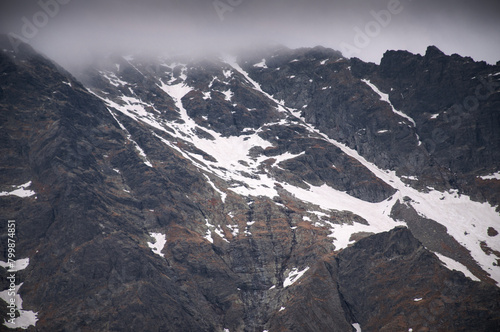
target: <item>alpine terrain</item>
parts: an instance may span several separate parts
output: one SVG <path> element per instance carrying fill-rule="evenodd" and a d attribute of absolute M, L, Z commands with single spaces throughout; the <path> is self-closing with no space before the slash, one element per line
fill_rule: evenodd
<path fill-rule="evenodd" d="M 0 331 L 212 331 L 223 332 L 328 331 L 500 331 L 500 67 L 455 54 L 447 55 L 431 45 L 423 55 L 387 50 L 379 65 L 343 57 L 339 52 L 322 47 L 293 49 L 278 46 L 232 54 L 200 57 L 114 54 L 72 74 L 23 43 L 14 51 L 5 35 L 0 46 L 0 287 Z"/>

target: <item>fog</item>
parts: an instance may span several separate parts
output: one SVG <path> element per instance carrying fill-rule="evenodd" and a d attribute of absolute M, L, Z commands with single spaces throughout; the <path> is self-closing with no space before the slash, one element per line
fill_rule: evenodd
<path fill-rule="evenodd" d="M 36 48 L 68 68 L 82 63 L 95 56 L 102 56 L 112 52 L 132 53 L 137 52 L 190 53 L 196 54 L 218 51 L 227 51 L 243 47 L 251 49 L 268 44 L 281 44 L 293 48 L 321 45 L 342 51 L 344 55 L 378 63 L 385 51 L 402 49 L 423 54 L 428 45 L 435 45 L 447 54 L 456 53 L 493 64 L 500 60 L 500 1 L 432 0 L 340 0 L 334 1 L 316 0 L 168 0 L 3 0 L 0 6 L 0 30 L 13 36 L 22 38 Z"/>

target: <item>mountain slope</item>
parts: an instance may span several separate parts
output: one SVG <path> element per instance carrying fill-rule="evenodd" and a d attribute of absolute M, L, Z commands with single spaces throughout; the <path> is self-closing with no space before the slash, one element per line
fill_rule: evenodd
<path fill-rule="evenodd" d="M 463 143 L 477 154 L 456 162 L 437 153 L 448 145 L 460 152 L 465 149 L 460 142 L 430 149 L 427 143 L 430 122 L 391 92 L 386 100 L 382 91 L 402 89 L 412 77 L 393 78 L 390 71 L 421 58 L 402 52 L 377 66 L 343 58 L 338 52 L 320 48 L 295 50 L 279 49 L 239 58 L 227 57 L 201 60 L 114 56 L 77 76 L 85 85 L 25 45 L 19 54 L 4 50 L 1 55 L 2 173 L 2 248 L 5 254 L 7 220 L 17 220 L 16 258 L 29 258 L 29 265 L 16 275 L 24 309 L 37 313 L 36 330 L 110 330 L 207 331 L 354 330 L 353 323 L 359 323 L 364 331 L 398 328 L 435 328 L 486 331 L 498 326 L 499 245 L 496 237 L 500 216 L 492 205 L 498 205 L 498 180 L 483 177 L 498 171 L 498 130 L 486 120 L 496 121 L 497 93 L 491 95 L 472 117 L 476 120 L 477 139 Z M 496 80 L 497 67 L 471 63 L 469 71 Z M 410 94 L 427 96 L 417 76 Z M 447 102 L 461 100 L 469 89 L 465 87 Z M 14 189 L 23 184 L 28 194 L 18 198 Z M 446 121 L 441 128 L 447 135 L 455 135 Z M 468 274 L 450 271 L 440 259 Z M 407 276 L 413 276 L 415 286 L 408 288 Z M 430 97 L 424 101 L 438 108 Z M 386 293 L 393 287 L 399 295 Z M 430 66 L 439 59 L 426 59 Z M 452 303 L 467 303 L 459 309 Z M 417 307 L 421 315 L 411 315 Z M 448 171 L 441 163 L 450 162 Z"/>

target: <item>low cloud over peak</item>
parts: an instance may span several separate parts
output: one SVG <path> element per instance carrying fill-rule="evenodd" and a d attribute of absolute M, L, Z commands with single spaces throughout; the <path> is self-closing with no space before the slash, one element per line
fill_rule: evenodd
<path fill-rule="evenodd" d="M 181 0 L 172 1 L 150 0 L 141 1 L 123 0 L 45 0 L 17 1 L 12 0 L 2 3 L 0 21 L 2 31 L 22 38 L 66 67 L 84 61 L 90 57 L 111 52 L 162 51 L 209 52 L 269 43 L 278 43 L 293 47 L 321 45 L 342 51 L 346 56 L 355 56 L 367 61 L 377 62 L 387 49 L 404 49 L 417 53 L 424 53 L 428 45 L 436 45 L 447 54 L 456 53 L 492 63 L 500 60 L 500 2 L 481 0 L 472 4 L 467 1 L 436 1 L 386 0 L 367 1 L 285 0 Z"/>

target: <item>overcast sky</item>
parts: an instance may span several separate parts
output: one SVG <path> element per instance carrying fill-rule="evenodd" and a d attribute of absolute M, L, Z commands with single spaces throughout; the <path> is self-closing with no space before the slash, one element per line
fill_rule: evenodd
<path fill-rule="evenodd" d="M 496 0 L 333 0 L 137 0 L 2 0 L 0 6 L 0 30 L 22 37 L 35 47 L 65 66 L 81 61 L 91 54 L 115 51 L 132 52 L 136 50 L 201 51 L 241 46 L 252 47 L 262 43 L 279 43 L 293 48 L 320 45 L 343 51 L 344 55 L 358 57 L 365 61 L 378 62 L 385 51 L 402 49 L 423 54 L 428 45 L 435 45 L 447 54 L 457 53 L 494 64 L 500 59 L 500 1 Z"/>

